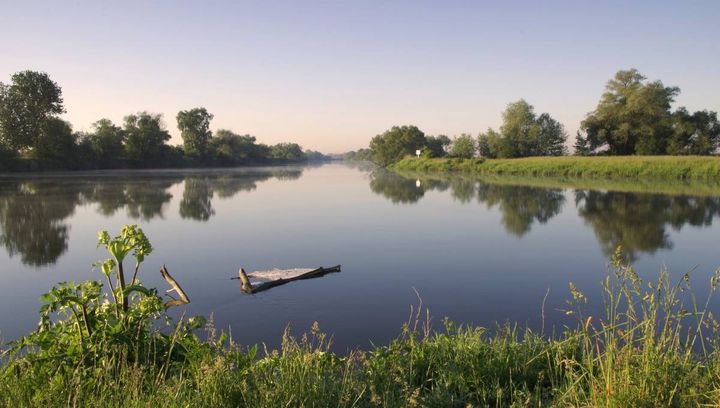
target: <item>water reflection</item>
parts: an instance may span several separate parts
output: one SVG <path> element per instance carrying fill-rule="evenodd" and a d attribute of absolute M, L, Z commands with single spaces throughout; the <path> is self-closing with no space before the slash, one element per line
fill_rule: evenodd
<path fill-rule="evenodd" d="M 474 200 L 485 205 L 489 208 L 498 207 L 502 215 L 502 224 L 507 232 L 517 236 L 523 236 L 529 232 L 533 223 L 538 222 L 543 224 L 561 212 L 565 199 L 562 189 L 547 188 L 487 183 L 483 181 L 460 177 L 433 177 L 421 176 L 409 177 L 383 170 L 376 170 L 371 173 L 370 184 L 372 191 L 387 198 L 393 203 L 412 204 L 417 202 L 424 196 L 426 191 L 449 191 L 452 198 L 463 204 L 468 204 Z"/>
<path fill-rule="evenodd" d="M 561 189 L 542 188 L 537 187 L 490 184 L 479 182 L 478 187 L 478 201 L 486 204 L 489 209 L 497 205 L 502 215 L 502 223 L 507 232 L 520 237 L 530 232 L 532 225 L 536 222 L 544 224 L 560 213 L 565 202 L 565 196 Z"/>
<path fill-rule="evenodd" d="M 190 174 L 172 173 L 152 176 L 132 174 L 121 177 L 88 177 L 44 179 L 9 179 L 0 181 L 0 246 L 5 248 L 10 257 L 20 256 L 22 264 L 37 267 L 53 264 L 67 251 L 70 226 L 66 221 L 72 216 L 79 205 L 91 205 L 100 216 L 109 217 L 124 209 L 128 218 L 145 222 L 155 218 L 162 218 L 173 197 L 171 190 L 173 186 L 183 183 L 183 191 L 179 206 L 180 218 L 207 222 L 215 213 L 212 204 L 213 198 L 228 199 L 240 192 L 256 190 L 258 182 L 275 178 L 283 180 L 295 180 L 301 177 L 302 170 L 298 168 L 283 168 L 253 173 L 194 173 Z"/>
<path fill-rule="evenodd" d="M 69 226 L 62 221 L 72 215 L 76 206 L 79 202 L 79 194 L 67 194 L 64 188 L 54 183 L 15 183 L 0 186 L 0 246 L 4 246 L 11 257 L 19 255 L 23 264 L 34 266 L 40 266 L 52 263 L 67 250 Z"/>
<path fill-rule="evenodd" d="M 380 170 L 371 172 L 370 183 L 371 190 L 394 203 L 414 204 L 424 197 L 427 191 L 448 191 L 453 199 L 463 204 L 470 204 L 474 199 L 490 208 L 498 208 L 501 214 L 501 222 L 506 232 L 521 237 L 530 231 L 534 223 L 545 224 L 561 212 L 566 201 L 566 190 L 574 192 L 577 213 L 592 229 L 604 253 L 609 256 L 621 244 L 631 260 L 636 258 L 638 253 L 652 254 L 659 250 L 672 248 L 673 244 L 668 233 L 668 227 L 679 231 L 683 226 L 710 227 L 715 217 L 720 216 L 720 196 L 714 193 L 718 190 L 716 185 L 697 185 L 697 192 L 705 195 L 695 196 L 686 194 L 693 189 L 686 185 L 662 185 L 661 190 L 670 194 L 659 194 L 643 191 L 652 189 L 653 185 L 643 185 L 641 191 L 587 190 L 589 180 L 582 180 L 582 188 L 572 188 L 572 181 L 562 180 L 555 183 L 550 179 L 525 180 L 525 183 L 543 182 L 542 186 L 527 185 L 517 179 L 492 177 L 475 179 L 457 176 L 429 176 L 421 174 L 401 174 Z M 612 185 L 607 181 L 599 181 L 601 189 Z M 629 188 L 624 183 L 616 187 Z"/>
<path fill-rule="evenodd" d="M 71 189 L 78 188 L 83 204 L 96 204 L 98 213 L 107 217 L 114 215 L 120 210 L 124 208 L 128 217 L 134 220 L 148 221 L 157 217 L 162 217 L 166 204 L 170 202 L 172 195 L 167 190 L 172 186 L 180 182 L 180 178 L 165 178 L 155 179 L 148 179 L 125 181 L 114 179 L 96 179 L 86 183 L 65 185 Z"/>
<path fill-rule="evenodd" d="M 622 245 L 630 260 L 634 260 L 639 252 L 654 253 L 660 249 L 671 249 L 673 245 L 667 230 L 668 226 L 678 231 L 686 224 L 697 227 L 712 225 L 713 219 L 720 214 L 720 197 L 694 197 L 606 191 L 579 190 L 574 193 L 579 214 L 593 230 L 604 253 L 609 256 L 618 245 Z"/>
<path fill-rule="evenodd" d="M 184 187 L 182 199 L 179 206 L 179 213 L 182 219 L 191 219 L 201 221 L 207 221 L 215 212 L 212 206 L 213 191 L 209 184 L 207 178 L 195 177 L 187 177 L 184 181 Z"/>
<path fill-rule="evenodd" d="M 415 179 L 407 178 L 385 170 L 380 169 L 373 171 L 370 175 L 370 187 L 373 192 L 381 195 L 388 199 L 393 203 L 398 204 L 410 204 L 415 203 L 421 199 L 424 195 L 426 187 L 421 184 L 417 185 Z"/>

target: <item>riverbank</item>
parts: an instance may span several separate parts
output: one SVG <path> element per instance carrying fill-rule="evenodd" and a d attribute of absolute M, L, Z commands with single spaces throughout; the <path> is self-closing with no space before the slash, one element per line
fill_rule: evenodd
<path fill-rule="evenodd" d="M 317 326 L 299 339 L 286 336 L 281 350 L 259 352 L 257 347 L 244 349 L 206 325 L 208 340 L 201 341 L 188 336 L 186 329 L 176 329 L 172 335 L 147 337 L 148 344 L 163 344 L 171 350 L 181 350 L 182 358 L 159 355 L 156 348 L 147 348 L 141 364 L 133 360 L 134 351 L 144 349 L 144 343 L 129 348 L 100 347 L 74 364 L 59 365 L 33 354 L 4 363 L 0 370 L 0 406 L 72 406 L 95 407 L 116 406 L 313 407 L 558 406 L 684 406 L 717 405 L 720 397 L 720 356 L 714 352 L 717 338 L 716 323 L 689 294 L 689 281 L 671 282 L 664 272 L 653 284 L 641 282 L 633 269 L 622 263 L 620 252 L 612 259 L 613 270 L 602 288 L 608 303 L 605 316 L 585 316 L 582 309 L 587 297 L 570 284 L 570 299 L 567 314 L 577 317 L 577 328 L 552 337 L 506 325 L 491 330 L 477 327 L 458 327 L 447 321 L 439 332 L 428 331 L 423 309 L 412 315 L 399 338 L 386 346 L 339 355 L 329 351 L 328 339 Z M 718 275 L 711 280 L 713 292 L 718 285 Z"/>
<path fill-rule="evenodd" d="M 423 171 L 394 171 L 392 173 L 407 179 L 420 182 L 420 186 L 451 185 L 458 180 L 465 182 L 476 182 L 488 185 L 505 186 L 534 187 L 553 189 L 598 190 L 629 193 L 637 193 L 658 194 L 678 196 L 714 197 L 720 196 L 720 180 L 689 179 L 621 178 L 608 178 L 537 176 L 518 176 L 514 175 L 459 173 Z"/>
<path fill-rule="evenodd" d="M 720 179 L 720 157 L 714 156 L 607 156 L 599 157 L 563 156 L 561 157 L 534 157 L 514 159 L 492 159 L 418 158 L 408 157 L 390 166 L 391 170 L 406 171 L 458 173 L 484 175 L 544 176 L 559 177 L 618 178 L 694 180 L 709 180 Z"/>

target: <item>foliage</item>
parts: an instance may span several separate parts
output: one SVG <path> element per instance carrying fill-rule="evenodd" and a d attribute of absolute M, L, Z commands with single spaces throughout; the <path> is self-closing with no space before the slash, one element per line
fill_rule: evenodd
<path fill-rule="evenodd" d="M 410 125 L 406 126 L 395 126 L 381 134 L 373 137 L 370 143 L 370 148 L 372 159 L 375 163 L 383 167 L 400 160 L 406 155 L 415 154 L 415 151 L 422 148 L 425 144 L 425 136 L 423 132 L 415 126 Z"/>
<path fill-rule="evenodd" d="M 613 79 L 609 81 L 598 105 L 581 123 L 583 134 L 579 134 L 576 151 L 580 154 L 605 150 L 608 154 L 619 155 L 638 154 L 642 155 L 665 154 L 711 154 L 717 150 L 719 129 L 716 112 L 700 111 L 691 114 L 683 107 L 671 113 L 671 105 L 680 91 L 678 87 L 665 87 L 661 81 L 648 82 L 645 77 L 635 69 L 618 71 Z"/>
<path fill-rule="evenodd" d="M 369 148 L 367 149 L 362 148 L 355 151 L 350 151 L 343 154 L 343 159 L 349 161 L 372 161 L 372 152 Z"/>
<path fill-rule="evenodd" d="M 20 151 L 36 148 L 40 145 L 40 138 L 48 138 L 47 126 L 47 120 L 65 112 L 61 89 L 45 72 L 21 71 L 12 76 L 10 85 L 0 84 L 0 144 L 9 150 Z"/>
<path fill-rule="evenodd" d="M 151 114 L 147 112 L 142 112 L 126 116 L 124 120 L 124 131 L 126 135 L 126 141 L 125 148 L 127 157 L 131 160 L 139 162 L 147 162 L 159 158 L 165 146 L 165 142 L 170 139 L 170 135 L 164 127 L 161 114 Z"/>
<path fill-rule="evenodd" d="M 294 143 L 280 143 L 270 147 L 270 153 L 269 157 L 274 160 L 288 162 L 294 162 L 305 161 L 306 157 L 302 149 L 298 144 Z"/>
<path fill-rule="evenodd" d="M 326 155 L 318 151 L 309 150 L 305 150 L 303 153 L 307 161 L 312 162 L 317 162 L 328 161 L 332 160 L 332 156 Z"/>
<path fill-rule="evenodd" d="M 475 156 L 476 152 L 476 143 L 474 139 L 471 135 L 467 134 L 461 134 L 460 136 L 453 138 L 449 154 L 453 157 L 465 159 L 469 159 Z"/>
<path fill-rule="evenodd" d="M 181 136 L 183 140 L 185 154 L 191 157 L 204 158 L 207 154 L 209 143 L 213 133 L 209 130 L 210 121 L 215 117 L 204 108 L 195 108 L 190 110 L 178 112 L 176 117 L 178 129 L 181 131 Z"/>
<path fill-rule="evenodd" d="M 58 118 L 52 117 L 44 120 L 35 146 L 30 155 L 36 158 L 43 159 L 55 160 L 59 162 L 68 162 L 72 163 L 76 153 L 75 151 L 77 135 L 73 133 L 72 129 L 69 123 Z"/>
<path fill-rule="evenodd" d="M 546 113 L 537 116 L 532 105 L 522 100 L 509 104 L 503 114 L 503 122 L 499 133 L 491 129 L 479 136 L 479 150 L 484 157 L 493 158 L 509 158 L 535 156 L 560 156 L 566 153 L 565 143 L 567 136 L 563 126 Z"/>
<path fill-rule="evenodd" d="M 272 147 L 256 142 L 256 137 L 248 135 L 240 136 L 228 130 L 219 130 L 214 138 L 208 126 L 213 117 L 204 107 L 177 112 L 176 119 L 184 143 L 182 147 L 166 144 L 171 138 L 163 124 L 161 115 L 142 112 L 125 116 L 122 129 L 107 119 L 101 119 L 94 123 L 91 133 L 74 133 L 70 124 L 59 119 L 58 115 L 65 112 L 61 89 L 45 72 L 23 71 L 13 75 L 10 84 L 0 83 L 0 170 L 23 171 L 141 167 L 170 167 L 280 163 L 305 161 L 307 157 L 299 145 L 292 143 L 281 143 Z M 317 152 L 312 152 L 314 160 L 326 160 Z"/>
<path fill-rule="evenodd" d="M 429 153 L 429 157 L 443 157 L 447 155 L 447 148 L 451 145 L 452 141 L 448 136 L 444 135 L 439 135 L 437 136 L 427 136 L 425 140 L 425 148 Z"/>
<path fill-rule="evenodd" d="M 265 159 L 269 154 L 269 146 L 256 143 L 256 137 L 249 135 L 239 135 L 229 130 L 223 129 L 219 129 L 209 143 L 212 154 L 220 163 L 229 164 L 239 164 L 249 162 L 256 162 Z"/>
<path fill-rule="evenodd" d="M 116 163 L 122 158 L 125 138 L 125 133 L 122 128 L 114 124 L 108 119 L 101 119 L 93 124 L 93 132 L 85 136 L 85 139 L 90 146 L 93 157 L 101 163 L 106 164 L 111 164 Z"/>
<path fill-rule="evenodd" d="M 171 320 L 165 313 L 166 307 L 155 289 L 145 288 L 138 279 L 139 267 L 152 251 L 152 246 L 142 230 L 133 224 L 122 228 L 121 233 L 112 238 L 105 230 L 99 233 L 99 244 L 106 248 L 111 257 L 96 264 L 109 283 L 106 294 L 100 281 L 70 282 L 60 283 L 41 297 L 40 321 L 37 330 L 11 344 L 14 357 L 5 369 L 4 376 L 15 372 L 52 382 L 74 377 L 91 382 L 98 368 L 115 369 L 130 365 L 163 367 L 167 371 L 171 364 L 186 364 L 189 347 L 202 347 L 192 331 L 204 325 L 203 318 L 191 318 L 175 326 L 171 335 L 158 331 L 158 322 L 170 326 Z M 135 259 L 135 269 L 130 282 L 126 280 L 123 262 L 129 255 Z"/>
<path fill-rule="evenodd" d="M 667 154 L 688 155 L 707 155 L 715 152 L 720 141 L 720 122 L 718 122 L 717 113 L 705 110 L 696 112 L 691 114 L 683 107 L 672 113 L 672 133 L 668 141 L 667 150 Z"/>

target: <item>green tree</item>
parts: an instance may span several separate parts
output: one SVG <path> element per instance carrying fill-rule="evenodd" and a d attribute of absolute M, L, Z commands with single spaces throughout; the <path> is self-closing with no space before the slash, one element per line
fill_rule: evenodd
<path fill-rule="evenodd" d="M 425 142 L 425 146 L 429 152 L 430 157 L 443 157 L 447 155 L 447 148 L 451 145 L 452 141 L 448 136 L 444 135 L 439 135 L 437 136 L 427 136 Z"/>
<path fill-rule="evenodd" d="M 706 155 L 714 153 L 717 150 L 720 137 L 720 123 L 718 122 L 717 113 L 709 111 L 698 111 L 692 114 L 689 113 L 686 108 L 682 107 L 672 114 L 672 132 L 667 147 L 667 153 L 678 155 Z"/>
<path fill-rule="evenodd" d="M 576 134 L 576 140 L 574 146 L 574 151 L 575 155 L 582 156 L 586 156 L 592 154 L 592 150 L 590 147 L 588 139 L 582 135 L 579 130 Z"/>
<path fill-rule="evenodd" d="M 542 113 L 537 120 L 537 124 L 540 128 L 539 138 L 536 153 L 541 156 L 561 156 L 567 154 L 567 148 L 565 145 L 567 138 L 567 134 L 564 129 L 563 125 L 554 119 L 547 113 Z"/>
<path fill-rule="evenodd" d="M 147 112 L 139 112 L 141 113 L 129 115 L 125 117 L 124 130 L 126 137 L 126 141 L 125 148 L 127 157 L 131 160 L 139 162 L 146 162 L 160 157 L 165 147 L 165 142 L 170 139 L 170 135 L 164 128 L 162 121 L 162 115 L 158 114 L 151 114 Z"/>
<path fill-rule="evenodd" d="M 461 135 L 453 139 L 450 151 L 450 155 L 454 157 L 461 158 L 470 158 L 474 157 L 477 149 L 475 140 L 471 135 L 467 134 L 461 134 Z"/>
<path fill-rule="evenodd" d="M 256 143 L 256 137 L 249 135 L 239 135 L 229 130 L 224 129 L 220 129 L 210 141 L 210 150 L 213 157 L 222 163 L 227 164 L 236 164 L 254 160 L 259 160 L 263 159 L 261 149 Z"/>
<path fill-rule="evenodd" d="M 46 73 L 33 71 L 21 71 L 12 76 L 10 85 L 0 84 L 0 143 L 10 150 L 19 151 L 39 147 L 40 139 L 48 136 L 46 120 L 65 112 L 64 108 L 61 88 Z"/>
<path fill-rule="evenodd" d="M 581 129 L 586 135 L 582 137 L 587 140 L 587 147 L 592 151 L 605 148 L 610 154 L 620 155 L 637 154 L 665 154 L 667 142 L 672 132 L 672 121 L 670 106 L 679 91 L 678 87 L 665 87 L 661 81 L 647 82 L 645 77 L 635 69 L 624 71 L 618 71 L 613 79 L 609 81 L 598 105 L 581 123 Z"/>
<path fill-rule="evenodd" d="M 426 140 L 423 132 L 415 126 L 410 125 L 408 126 L 395 126 L 381 134 L 373 137 L 370 143 L 370 147 L 373 161 L 377 164 L 384 167 L 401 159 L 406 155 L 411 154 L 425 145 Z"/>
<path fill-rule="evenodd" d="M 491 158 L 497 158 L 500 153 L 502 149 L 503 142 L 502 137 L 499 133 L 491 128 L 489 128 L 485 133 L 481 133 L 478 137 L 478 151 L 482 157 Z"/>
<path fill-rule="evenodd" d="M 117 163 L 123 155 L 125 136 L 124 130 L 120 127 L 113 124 L 111 120 L 107 119 L 101 119 L 93 124 L 93 132 L 85 136 L 94 157 L 99 163 L 107 165 Z"/>
<path fill-rule="evenodd" d="M 77 135 L 73 133 L 71 125 L 65 121 L 55 117 L 49 117 L 44 120 L 40 129 L 40 133 L 35 146 L 32 152 L 32 156 L 42 159 L 47 159 L 66 164 L 75 164 Z"/>
<path fill-rule="evenodd" d="M 500 130 L 504 140 L 504 145 L 500 157 L 523 157 L 537 155 L 534 150 L 539 143 L 540 133 L 540 129 L 536 122 L 536 116 L 534 112 L 534 108 L 524 100 L 509 104 L 502 115 L 503 119 L 503 123 Z"/>
<path fill-rule="evenodd" d="M 209 128 L 210 122 L 214 116 L 203 107 L 179 112 L 176 117 L 178 129 L 180 130 L 184 145 L 185 154 L 191 157 L 198 157 L 202 158 L 206 156 L 212 133 Z"/>
<path fill-rule="evenodd" d="M 270 157 L 272 160 L 292 162 L 303 161 L 307 158 L 306 157 L 302 149 L 298 144 L 294 143 L 281 143 L 271 146 L 270 151 Z"/>
<path fill-rule="evenodd" d="M 509 104 L 503 114 L 503 123 L 498 133 L 491 129 L 479 136 L 479 150 L 483 156 L 492 158 L 496 157 L 505 158 L 536 156 L 554 156 L 566 154 L 565 142 L 567 135 L 562 125 L 545 112 L 537 117 L 532 106 L 523 99 Z"/>

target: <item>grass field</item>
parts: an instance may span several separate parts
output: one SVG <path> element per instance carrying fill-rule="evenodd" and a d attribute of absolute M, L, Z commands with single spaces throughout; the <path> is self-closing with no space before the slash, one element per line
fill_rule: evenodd
<path fill-rule="evenodd" d="M 159 356 L 140 362 L 129 357 L 133 351 L 101 347 L 75 364 L 61 365 L 33 354 L 0 358 L 0 407 L 195 407 L 469 407 L 494 406 L 656 407 L 717 406 L 720 402 L 720 357 L 717 353 L 718 324 L 706 310 L 712 299 L 695 301 L 688 278 L 673 283 L 663 271 L 655 282 L 641 282 L 633 268 L 624 264 L 620 252 L 613 257 L 610 275 L 602 284 L 606 310 L 602 316 L 587 316 L 582 311 L 587 298 L 570 284 L 568 314 L 576 318 L 577 326 L 554 337 L 506 326 L 496 328 L 458 327 L 448 322 L 437 333 L 426 330 L 423 310 L 411 316 L 398 339 L 386 346 L 340 355 L 329 352 L 326 336 L 316 327 L 299 339 L 286 337 L 281 350 L 261 352 L 221 341 L 210 328 L 208 339 L 198 343 L 194 341 L 170 345 L 184 350 L 182 361 Z M 710 279 L 711 293 L 717 288 L 720 274 Z"/>
<path fill-rule="evenodd" d="M 709 180 L 720 179 L 720 157 L 712 156 L 615 156 L 593 157 L 564 156 L 562 157 L 536 157 L 513 159 L 469 159 L 437 158 L 429 159 L 408 157 L 392 165 L 391 169 L 401 171 L 456 172 L 478 174 L 494 174 L 526 176 L 617 178 L 691 179 L 700 179 Z"/>

